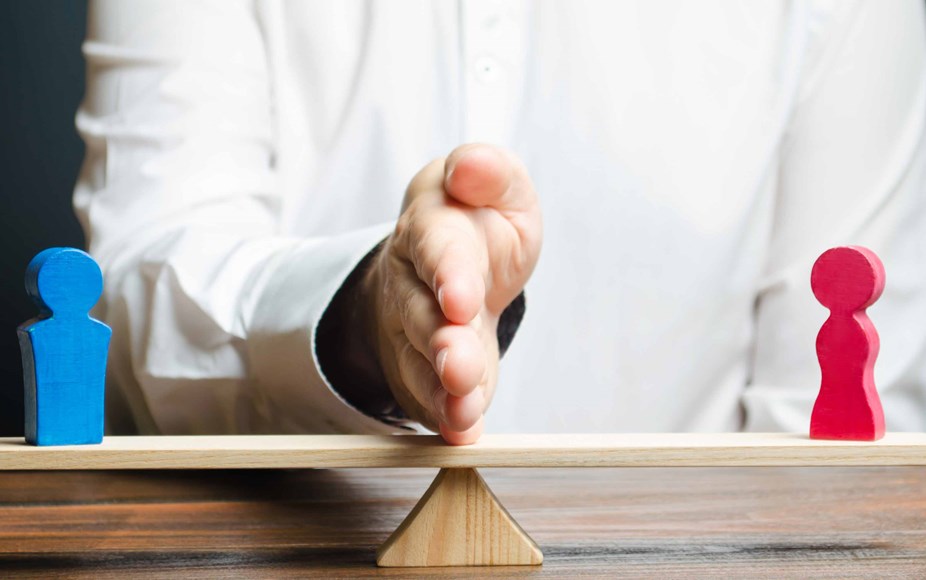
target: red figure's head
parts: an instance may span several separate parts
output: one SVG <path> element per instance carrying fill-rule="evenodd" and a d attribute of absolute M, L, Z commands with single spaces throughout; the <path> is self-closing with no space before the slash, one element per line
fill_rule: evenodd
<path fill-rule="evenodd" d="M 834 312 L 853 312 L 864 309 L 874 303 L 882 294 L 885 282 L 885 274 L 882 262 L 874 252 L 859 246 L 846 246 L 831 249 L 822 254 L 814 264 L 811 275 L 811 286 L 814 294 L 820 303 Z"/>

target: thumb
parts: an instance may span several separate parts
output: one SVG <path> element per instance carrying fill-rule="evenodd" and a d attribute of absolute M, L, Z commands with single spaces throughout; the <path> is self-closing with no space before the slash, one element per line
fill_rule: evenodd
<path fill-rule="evenodd" d="M 512 154 L 496 146 L 479 143 L 461 145 L 453 150 L 445 161 L 444 190 L 451 197 L 464 204 L 474 207 L 490 207 L 503 212 L 524 212 L 536 207 L 536 194 L 524 167 Z"/>

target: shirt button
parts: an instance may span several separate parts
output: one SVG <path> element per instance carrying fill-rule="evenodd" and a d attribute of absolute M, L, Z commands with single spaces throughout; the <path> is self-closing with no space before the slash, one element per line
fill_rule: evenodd
<path fill-rule="evenodd" d="M 502 22 L 501 15 L 493 14 L 486 17 L 482 22 L 484 30 L 492 34 L 496 34 L 500 31 Z"/>
<path fill-rule="evenodd" d="M 478 80 L 485 83 L 491 83 L 498 79 L 501 72 L 500 70 L 500 66 L 497 60 L 489 56 L 483 56 L 474 60 L 474 72 L 477 79 Z"/>

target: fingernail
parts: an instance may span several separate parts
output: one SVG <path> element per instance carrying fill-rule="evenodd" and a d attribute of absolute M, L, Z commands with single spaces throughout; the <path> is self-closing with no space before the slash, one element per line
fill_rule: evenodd
<path fill-rule="evenodd" d="M 437 298 L 440 306 L 443 311 L 444 308 L 444 291 L 443 287 L 439 287 L 437 293 Z"/>
<path fill-rule="evenodd" d="M 443 379 L 444 370 L 448 353 L 448 347 L 443 347 L 438 353 L 436 357 L 437 368 L 439 376 Z"/>
<path fill-rule="evenodd" d="M 434 405 L 434 411 L 439 422 L 446 422 L 446 415 L 447 399 L 448 393 L 441 387 L 434 395 L 432 400 Z"/>

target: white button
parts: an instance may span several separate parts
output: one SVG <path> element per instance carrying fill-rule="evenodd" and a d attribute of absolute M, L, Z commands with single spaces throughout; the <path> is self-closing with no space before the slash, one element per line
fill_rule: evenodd
<path fill-rule="evenodd" d="M 496 34 L 500 31 L 502 23 L 502 17 L 497 14 L 492 14 L 484 18 L 483 23 L 483 28 L 488 32 L 492 34 Z"/>
<path fill-rule="evenodd" d="M 501 72 L 500 69 L 500 65 L 497 60 L 489 56 L 482 56 L 474 60 L 474 72 L 477 79 L 482 82 L 491 83 L 497 80 Z"/>

